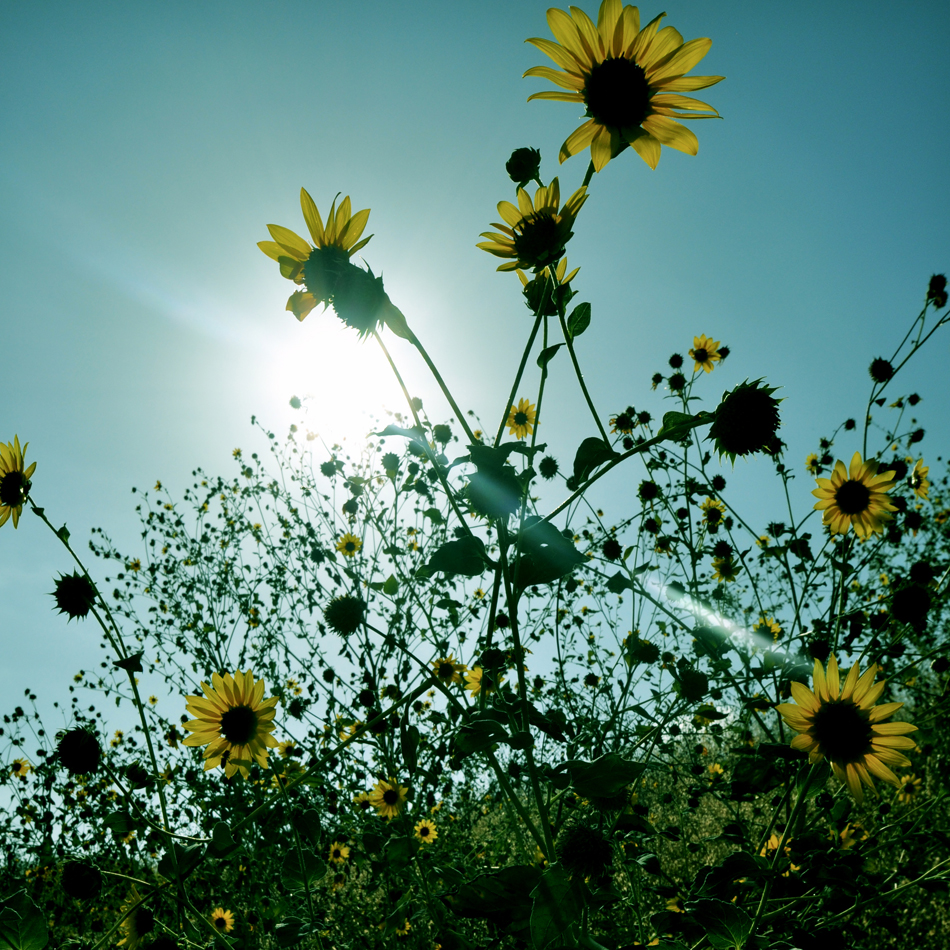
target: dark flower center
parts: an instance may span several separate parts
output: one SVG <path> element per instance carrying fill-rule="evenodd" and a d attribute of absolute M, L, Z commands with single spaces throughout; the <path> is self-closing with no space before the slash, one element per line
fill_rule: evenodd
<path fill-rule="evenodd" d="M 438 676 L 442 679 L 451 679 L 454 674 L 454 668 L 452 664 L 448 663 L 443 663 L 439 665 Z"/>
<path fill-rule="evenodd" d="M 522 412 L 517 412 L 514 416 L 515 425 L 520 427 L 526 425 L 528 421 L 528 417 L 526 413 Z"/>
<path fill-rule="evenodd" d="M 592 68 L 583 93 L 589 115 L 602 125 L 617 128 L 639 127 L 650 111 L 650 89 L 643 69 L 635 62 L 626 58 L 610 58 Z"/>
<path fill-rule="evenodd" d="M 351 552 L 355 551 L 356 547 L 354 542 L 350 541 L 347 541 L 344 546 L 346 551 Z"/>
<path fill-rule="evenodd" d="M 221 721 L 221 733 L 224 738 L 233 745 L 243 745 L 249 743 L 256 733 L 257 716 L 250 707 L 243 705 L 237 707 L 233 707 L 223 714 Z"/>
<path fill-rule="evenodd" d="M 710 524 L 716 524 L 722 519 L 722 514 L 720 510 L 716 508 L 710 508 L 706 514 L 707 522 Z"/>
<path fill-rule="evenodd" d="M 154 928 L 154 915 L 151 910 L 144 908 L 140 908 L 136 910 L 134 929 L 138 935 L 149 933 Z"/>
<path fill-rule="evenodd" d="M 846 515 L 854 515 L 862 513 L 868 509 L 870 500 L 870 491 L 865 484 L 856 480 L 848 480 L 841 485 L 836 494 L 835 499 L 841 512 Z"/>
<path fill-rule="evenodd" d="M 519 260 L 527 266 L 542 267 L 559 259 L 563 252 L 563 244 L 566 237 L 561 235 L 559 223 L 550 212 L 544 211 L 535 213 L 523 219 L 513 238 L 514 247 Z"/>
<path fill-rule="evenodd" d="M 698 349 L 694 350 L 694 359 L 696 362 L 703 363 L 708 359 L 708 355 L 707 350 L 703 348 Z"/>
<path fill-rule="evenodd" d="M 393 806 L 397 804 L 399 800 L 398 792 L 394 789 L 387 789 L 382 796 L 383 801 L 386 805 Z"/>
<path fill-rule="evenodd" d="M 430 829 L 426 826 L 422 826 L 419 831 L 420 837 L 427 837 L 430 833 Z"/>
<path fill-rule="evenodd" d="M 25 478 L 22 472 L 18 470 L 7 472 L 0 481 L 0 504 L 10 507 L 22 506 L 31 485 L 29 480 Z"/>
<path fill-rule="evenodd" d="M 342 856 L 342 851 L 338 848 L 333 849 L 332 857 L 335 859 L 340 859 Z"/>
<path fill-rule="evenodd" d="M 215 916 L 214 925 L 220 930 L 224 930 L 227 925 L 227 919 L 223 915 Z"/>
<path fill-rule="evenodd" d="M 842 702 L 823 702 L 813 717 L 812 734 L 819 744 L 820 750 L 827 758 L 840 764 L 846 764 L 860 761 L 871 748 L 872 732 L 867 713 L 861 711 L 856 704 L 849 700 Z"/>

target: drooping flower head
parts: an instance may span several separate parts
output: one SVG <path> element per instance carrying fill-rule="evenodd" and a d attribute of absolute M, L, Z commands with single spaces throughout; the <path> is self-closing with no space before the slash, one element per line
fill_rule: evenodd
<path fill-rule="evenodd" d="M 12 516 L 14 528 L 18 528 L 18 522 L 31 487 L 31 478 L 36 466 L 35 462 L 25 468 L 24 456 L 29 443 L 25 443 L 21 448 L 16 434 L 13 443 L 0 443 L 0 527 Z"/>
<path fill-rule="evenodd" d="M 791 742 L 792 747 L 808 753 L 811 763 L 827 759 L 837 777 L 846 784 L 853 797 L 860 802 L 863 798 L 862 782 L 873 790 L 873 775 L 899 788 L 901 783 L 891 766 L 910 766 L 909 760 L 899 751 L 914 748 L 916 743 L 907 734 L 917 730 L 917 726 L 904 722 L 885 722 L 904 704 L 897 702 L 874 705 L 884 692 L 885 681 L 875 682 L 878 668 L 874 663 L 861 675 L 858 661 L 852 666 L 842 686 L 836 659 L 831 655 L 826 670 L 817 659 L 814 664 L 812 689 L 792 680 L 791 689 L 795 704 L 783 703 L 775 707 L 786 722 L 799 733 Z"/>
<path fill-rule="evenodd" d="M 536 273 L 548 266 L 557 263 L 564 254 L 566 245 L 573 234 L 572 230 L 576 216 L 586 200 L 586 187 L 581 187 L 560 207 L 559 179 L 555 178 L 549 186 L 541 186 L 536 190 L 533 202 L 524 189 L 519 187 L 517 194 L 518 206 L 506 201 L 498 202 L 497 209 L 504 223 L 493 223 L 500 233 L 483 232 L 481 236 L 489 240 L 476 245 L 494 256 L 509 259 L 496 270 L 509 271 L 520 268 L 533 269 Z"/>
<path fill-rule="evenodd" d="M 674 119 L 711 118 L 719 115 L 712 106 L 680 93 L 701 90 L 724 79 L 720 76 L 685 76 L 709 51 L 712 41 L 707 38 L 686 41 L 674 27 L 659 28 L 662 13 L 641 29 L 638 7 L 622 5 L 621 0 L 603 0 L 596 25 L 580 8 L 570 7 L 570 13 L 554 8 L 547 11 L 548 26 L 558 42 L 534 37 L 527 40 L 552 59 L 560 70 L 544 66 L 532 67 L 523 74 L 550 80 L 563 91 L 539 91 L 528 98 L 583 103 L 588 120 L 575 130 L 562 145 L 559 156 L 561 162 L 590 146 L 593 165 L 598 172 L 630 144 L 652 169 L 658 164 L 662 144 L 695 156 L 699 148 L 695 134 Z"/>
<path fill-rule="evenodd" d="M 265 768 L 267 764 L 268 747 L 277 747 L 277 741 L 272 734 L 277 696 L 263 700 L 265 689 L 264 680 L 256 680 L 250 670 L 244 674 L 239 669 L 233 674 L 212 674 L 212 685 L 200 683 L 205 696 L 188 695 L 186 708 L 195 718 L 183 725 L 190 733 L 182 742 L 189 746 L 207 746 L 204 752 L 204 769 L 209 770 L 223 764 L 228 779 L 239 771 L 245 779 L 249 776 L 248 766 L 252 760 Z"/>
<path fill-rule="evenodd" d="M 813 507 L 822 511 L 822 522 L 830 527 L 831 534 L 846 534 L 851 526 L 859 538 L 865 539 L 875 532 L 881 532 L 885 523 L 897 509 L 890 501 L 887 494 L 894 486 L 894 473 L 891 469 L 878 474 L 878 464 L 875 460 L 862 461 L 861 453 L 855 452 L 847 469 L 842 461 L 838 460 L 830 478 L 816 478 L 817 488 L 811 492 L 820 500 Z"/>

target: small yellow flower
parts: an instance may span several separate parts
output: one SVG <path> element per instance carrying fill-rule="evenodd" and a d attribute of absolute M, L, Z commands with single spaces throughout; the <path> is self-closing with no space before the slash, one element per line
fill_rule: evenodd
<path fill-rule="evenodd" d="M 234 930 L 235 923 L 233 913 L 220 907 L 216 907 L 212 912 L 210 920 L 217 931 L 224 933 L 228 933 Z"/>
<path fill-rule="evenodd" d="M 368 796 L 369 803 L 376 809 L 379 816 L 387 820 L 396 817 L 401 811 L 407 799 L 408 788 L 401 786 L 394 778 L 388 781 L 380 780 Z"/>
<path fill-rule="evenodd" d="M 922 779 L 912 773 L 901 777 L 901 786 L 898 792 L 898 799 L 900 803 L 906 805 L 914 801 L 921 791 L 922 783 Z"/>
<path fill-rule="evenodd" d="M 336 864 L 344 864 L 350 855 L 350 848 L 344 843 L 335 840 L 331 845 L 329 851 L 329 860 Z"/>
<path fill-rule="evenodd" d="M 923 465 L 923 460 L 919 459 L 916 463 L 914 468 L 909 477 L 909 484 L 917 496 L 924 499 L 928 498 L 930 483 L 927 477 L 929 471 L 929 467 Z"/>
<path fill-rule="evenodd" d="M 29 443 L 25 443 L 21 448 L 16 434 L 13 443 L 0 443 L 0 527 L 12 516 L 14 528 L 18 528 L 18 522 L 31 488 L 31 478 L 36 467 L 36 462 L 25 468 L 24 456 Z"/>
<path fill-rule="evenodd" d="M 734 582 L 742 569 L 741 565 L 736 564 L 731 557 L 713 558 L 712 564 L 713 566 L 713 576 L 717 583 L 725 582 Z"/>
<path fill-rule="evenodd" d="M 364 811 L 371 807 L 370 794 L 364 791 L 353 797 L 353 801 L 354 805 Z"/>
<path fill-rule="evenodd" d="M 31 764 L 24 758 L 18 758 L 11 763 L 10 770 L 10 774 L 25 781 L 27 774 L 33 770 Z"/>
<path fill-rule="evenodd" d="M 762 615 L 753 628 L 754 632 L 767 631 L 771 633 L 773 640 L 777 640 L 778 636 L 781 632 L 781 626 L 770 616 Z"/>
<path fill-rule="evenodd" d="M 423 819 L 414 826 L 414 837 L 426 844 L 430 843 L 438 838 L 438 832 L 434 822 L 428 819 Z"/>
<path fill-rule="evenodd" d="M 810 453 L 806 458 L 805 466 L 807 471 L 814 476 L 818 476 L 822 472 L 822 467 L 818 455 L 815 453 Z"/>
<path fill-rule="evenodd" d="M 701 368 L 707 374 L 712 372 L 714 368 L 714 363 L 721 361 L 721 355 L 718 350 L 721 341 L 715 341 L 703 335 L 694 338 L 694 348 L 689 350 L 689 356 L 694 359 L 694 373 L 699 372 Z"/>
<path fill-rule="evenodd" d="M 507 422 L 509 433 L 519 439 L 524 439 L 533 432 L 536 417 L 535 406 L 525 399 L 520 399 L 517 406 L 511 406 Z"/>
<path fill-rule="evenodd" d="M 863 540 L 875 532 L 883 532 L 883 524 L 892 517 L 891 512 L 897 510 L 891 503 L 887 494 L 894 486 L 894 474 L 892 470 L 877 475 L 878 463 L 872 460 L 863 462 L 860 452 L 855 452 L 848 469 L 841 460 L 837 461 L 830 479 L 816 478 L 818 487 L 811 492 L 820 500 L 813 507 L 823 510 L 822 522 L 830 527 L 831 534 L 844 534 L 853 526 L 858 537 Z"/>
<path fill-rule="evenodd" d="M 446 657 L 440 658 L 433 663 L 432 668 L 437 678 L 445 684 L 458 683 L 462 683 L 462 678 L 461 674 L 468 670 L 466 664 L 457 662 L 454 658 L 454 654 L 450 654 Z"/>
<path fill-rule="evenodd" d="M 724 503 L 720 500 L 709 497 L 701 504 L 701 509 L 703 513 L 703 522 L 710 526 L 717 526 L 721 523 L 725 516 L 726 509 Z"/>
<path fill-rule="evenodd" d="M 362 545 L 362 541 L 358 538 L 350 533 L 346 533 L 339 539 L 335 549 L 346 557 L 353 557 L 358 553 Z"/>
<path fill-rule="evenodd" d="M 411 929 L 411 925 L 409 920 L 405 919 L 401 925 L 395 928 L 395 933 L 399 936 L 403 937 L 408 935 L 408 934 Z"/>
<path fill-rule="evenodd" d="M 861 841 L 866 840 L 869 835 L 859 821 L 852 823 L 848 823 L 844 829 L 840 832 L 840 839 L 842 850 L 848 850 L 852 848 Z"/>

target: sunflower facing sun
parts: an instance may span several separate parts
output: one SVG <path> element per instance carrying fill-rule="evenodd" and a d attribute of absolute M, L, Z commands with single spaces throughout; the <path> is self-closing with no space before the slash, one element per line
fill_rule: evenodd
<path fill-rule="evenodd" d="M 223 764 L 228 779 L 239 771 L 244 778 L 248 778 L 251 761 L 257 762 L 262 767 L 267 767 L 268 747 L 277 747 L 277 741 L 271 734 L 278 697 L 263 699 L 265 688 L 264 679 L 256 681 L 250 671 L 243 673 L 239 669 L 234 675 L 213 673 L 211 688 L 204 682 L 200 683 L 205 696 L 188 695 L 186 709 L 196 717 L 183 725 L 191 734 L 182 741 L 189 746 L 206 746 L 204 770 L 209 770 Z"/>
<path fill-rule="evenodd" d="M 31 487 L 31 478 L 36 466 L 35 462 L 25 468 L 24 456 L 29 443 L 25 443 L 21 449 L 17 435 L 12 443 L 0 443 L 0 527 L 12 516 L 14 528 L 18 528 L 18 522 Z"/>
<path fill-rule="evenodd" d="M 847 470 L 842 460 L 838 460 L 830 478 L 816 478 L 818 487 L 811 492 L 820 500 L 813 507 L 822 510 L 822 522 L 830 527 L 831 534 L 846 534 L 852 525 L 859 539 L 865 540 L 873 533 L 882 531 L 884 522 L 890 519 L 897 508 L 891 504 L 887 494 L 894 486 L 894 472 L 890 470 L 877 475 L 878 463 L 872 460 L 862 462 L 861 453 L 855 452 Z"/>
<path fill-rule="evenodd" d="M 687 42 L 673 26 L 659 29 L 662 13 L 641 29 L 638 7 L 622 5 L 621 0 L 603 0 L 596 25 L 580 8 L 570 7 L 570 13 L 554 8 L 547 11 L 547 22 L 557 42 L 536 37 L 527 40 L 552 59 L 562 71 L 539 65 L 528 69 L 523 75 L 548 79 L 563 90 L 534 93 L 528 99 L 545 99 L 584 104 L 588 120 L 574 131 L 562 145 L 559 157 L 561 162 L 589 147 L 594 168 L 599 172 L 629 144 L 652 169 L 658 165 L 662 144 L 693 156 L 698 152 L 696 135 L 674 119 L 718 118 L 718 112 L 708 104 L 679 93 L 701 90 L 724 79 L 720 76 L 685 76 L 709 51 L 712 42 L 708 37 Z"/>
<path fill-rule="evenodd" d="M 892 766 L 910 766 L 910 762 L 899 750 L 914 749 L 915 743 L 907 734 L 918 730 L 916 726 L 905 722 L 885 722 L 904 704 L 897 702 L 874 705 L 884 692 L 885 681 L 874 682 L 879 668 L 873 663 L 862 675 L 856 661 L 841 686 L 836 658 L 831 655 L 826 671 L 817 659 L 814 665 L 812 690 L 794 680 L 790 683 L 795 704 L 783 703 L 775 707 L 787 724 L 800 733 L 791 742 L 791 747 L 807 753 L 812 764 L 826 758 L 836 776 L 846 784 L 853 797 L 859 802 L 863 800 L 862 782 L 873 790 L 872 775 L 900 788 L 902 783 L 892 770 Z"/>
<path fill-rule="evenodd" d="M 497 268 L 498 272 L 530 268 L 537 272 L 557 262 L 564 254 L 566 245 L 573 233 L 572 228 L 576 217 L 587 198 L 586 187 L 581 187 L 560 207 L 559 179 L 555 178 L 549 186 L 541 186 L 535 191 L 534 203 L 523 188 L 517 190 L 518 207 L 507 201 L 498 202 L 497 211 L 505 223 L 492 223 L 502 233 L 484 232 L 480 235 L 488 240 L 475 245 L 495 256 L 509 259 Z"/>

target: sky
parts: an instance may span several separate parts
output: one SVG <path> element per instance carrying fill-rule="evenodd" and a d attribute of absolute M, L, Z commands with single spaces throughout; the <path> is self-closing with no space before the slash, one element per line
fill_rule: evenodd
<path fill-rule="evenodd" d="M 101 526 L 133 555 L 139 545 L 132 486 L 149 487 L 158 479 L 180 496 L 195 466 L 229 474 L 232 448 L 260 449 L 250 416 L 279 433 L 300 419 L 289 398 L 308 397 L 305 424 L 328 441 L 358 443 L 376 414 L 404 407 L 378 350 L 316 311 L 301 325 L 283 308 L 291 286 L 256 246 L 271 222 L 305 233 L 297 196 L 304 185 L 324 212 L 338 192 L 372 211 L 364 256 L 430 352 L 463 406 L 497 421 L 530 324 L 517 279 L 474 245 L 497 217 L 496 202 L 515 196 L 503 164 L 516 146 L 540 147 L 544 181 L 558 174 L 565 195 L 582 183 L 587 153 L 558 166 L 557 151 L 580 117 L 570 103 L 524 101 L 549 84 L 521 73 L 548 60 L 523 39 L 549 36 L 542 3 L 335 2 L 47 3 L 6 7 L 0 38 L 0 317 L 4 357 L 0 380 L 0 439 L 30 441 L 27 460 L 37 462 L 32 495 L 84 550 L 92 527 Z M 731 359 L 702 384 L 709 409 L 731 385 L 763 376 L 780 387 L 789 463 L 796 466 L 841 419 L 863 413 L 871 359 L 890 353 L 921 306 L 929 276 L 950 269 L 948 150 L 950 7 L 944 1 L 769 4 L 677 0 L 666 21 L 687 37 L 712 36 L 713 48 L 693 73 L 725 75 L 727 80 L 700 94 L 724 119 L 692 123 L 701 143 L 696 158 L 666 149 L 655 172 L 628 150 L 594 178 L 568 250 L 579 298 L 592 304 L 593 321 L 577 348 L 594 399 L 605 417 L 631 403 L 659 414 L 669 407 L 648 380 L 701 332 L 731 346 Z M 51 701 L 97 652 L 93 635 L 51 612 L 53 576 L 69 567 L 64 551 L 37 519 L 24 512 L 19 529 L 0 528 L 0 692 L 10 706 L 28 685 Z M 947 454 L 946 332 L 916 358 L 901 392 L 918 391 L 929 455 Z M 552 364 L 544 438 L 565 465 L 592 428 L 564 358 Z M 434 421 L 450 414 L 419 359 L 403 341 L 389 339 L 394 358 Z M 764 516 L 778 500 L 765 461 L 739 464 L 728 478 Z M 603 485 L 621 513 L 629 509 L 640 474 L 621 467 Z M 842 438 L 834 450 L 847 459 L 859 445 Z M 801 477 L 799 508 L 810 508 L 809 484 Z M 641 6 L 644 23 L 661 10 Z"/>

